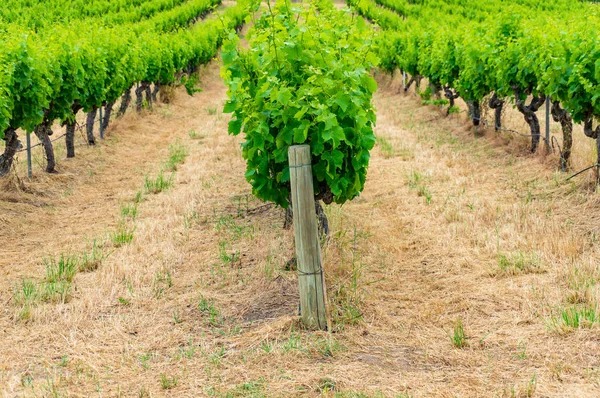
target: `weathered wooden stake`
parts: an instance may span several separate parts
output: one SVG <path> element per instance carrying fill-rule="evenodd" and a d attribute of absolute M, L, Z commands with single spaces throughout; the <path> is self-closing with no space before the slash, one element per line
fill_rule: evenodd
<path fill-rule="evenodd" d="M 328 329 L 328 319 L 326 311 L 325 283 L 323 271 L 316 219 L 314 195 L 310 146 L 306 145 L 290 146 L 288 151 L 290 175 L 294 230 L 296 247 L 301 311 L 301 317 L 303 322 L 307 327 L 324 330 Z"/>
<path fill-rule="evenodd" d="M 103 139 L 104 139 L 103 122 L 103 111 L 102 104 L 99 109 L 99 130 L 100 138 Z"/>
<path fill-rule="evenodd" d="M 27 149 L 27 156 L 28 174 L 28 178 L 32 179 L 32 161 L 31 144 L 31 140 L 30 133 L 26 132 L 26 136 L 27 146 L 26 151 Z"/>
<path fill-rule="evenodd" d="M 549 151 L 551 150 L 550 139 L 550 99 L 549 95 L 546 99 L 546 128 L 545 132 L 546 140 L 546 144 Z"/>

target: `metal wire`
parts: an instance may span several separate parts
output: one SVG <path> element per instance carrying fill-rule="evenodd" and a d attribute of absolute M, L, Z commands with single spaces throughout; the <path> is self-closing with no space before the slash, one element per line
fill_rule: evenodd
<path fill-rule="evenodd" d="M 89 124 L 85 123 L 83 124 L 79 124 L 74 131 L 74 133 L 84 130 L 87 126 Z M 66 133 L 62 135 L 51 140 L 52 144 L 53 143 L 66 136 Z M 95 117 L 93 124 L 92 122 L 93 127 L 94 126 L 98 123 L 102 122 L 99 117 L 97 121 Z M 113 112 L 110 117 L 109 120 L 115 120 L 117 117 L 115 113 Z M 41 142 L 30 147 L 30 149 L 43 145 Z M 22 149 L 15 152 L 15 153 L 19 153 L 27 151 L 27 147 Z M 32 133 L 27 133 L 30 134 Z"/>
<path fill-rule="evenodd" d="M 596 167 L 600 167 L 600 163 L 599 163 L 588 167 L 574 174 L 568 178 L 567 177 L 567 181 L 568 181 L 577 176 L 587 171 Z"/>
<path fill-rule="evenodd" d="M 515 130 L 509 129 L 499 126 L 495 126 L 495 123 L 488 123 L 488 121 L 482 118 L 477 118 L 472 116 L 470 109 L 469 112 L 469 116 L 472 120 L 477 121 L 478 121 L 487 127 L 494 125 L 495 129 L 496 129 L 500 131 L 509 132 L 520 136 L 527 137 L 531 137 L 534 135 L 530 134 L 525 134 Z M 549 148 L 552 148 L 551 143 L 543 136 L 540 133 L 539 137 L 547 144 Z"/>
<path fill-rule="evenodd" d="M 49 140 L 53 143 L 66 136 L 66 133 L 62 134 L 62 135 L 55 138 L 51 140 Z M 87 124 L 83 124 L 74 130 L 74 132 L 80 131 L 81 130 L 87 126 Z M 30 147 L 29 149 L 32 149 L 39 146 L 43 145 L 42 142 L 40 142 Z M 15 153 L 19 153 L 27 151 L 28 148 L 24 148 L 22 149 L 15 152 Z M 27 133 L 30 134 L 32 133 Z"/>

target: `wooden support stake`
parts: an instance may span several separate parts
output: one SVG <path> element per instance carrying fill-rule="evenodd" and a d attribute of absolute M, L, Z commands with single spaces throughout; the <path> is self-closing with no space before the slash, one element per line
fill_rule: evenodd
<path fill-rule="evenodd" d="M 103 139 L 104 139 L 103 122 L 103 111 L 102 104 L 99 109 L 99 130 L 100 138 Z"/>
<path fill-rule="evenodd" d="M 294 230 L 296 247 L 301 311 L 301 318 L 306 327 L 317 329 L 328 330 L 328 319 L 326 311 L 325 285 L 318 234 L 315 207 L 310 145 L 306 145 L 290 146 L 288 151 L 290 175 Z"/>
<path fill-rule="evenodd" d="M 27 149 L 27 156 L 28 174 L 28 178 L 31 179 L 32 177 L 32 161 L 31 144 L 31 140 L 30 133 L 26 131 L 26 136 L 27 146 L 26 151 Z"/>
<path fill-rule="evenodd" d="M 546 104 L 545 102 L 546 108 L 546 128 L 545 132 L 546 140 L 546 144 L 549 151 L 551 150 L 550 139 L 550 98 L 549 95 L 546 99 Z"/>

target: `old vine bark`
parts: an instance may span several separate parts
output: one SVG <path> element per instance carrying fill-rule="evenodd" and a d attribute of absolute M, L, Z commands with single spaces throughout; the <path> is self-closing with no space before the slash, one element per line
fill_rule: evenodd
<path fill-rule="evenodd" d="M 75 156 L 75 152 L 74 141 L 76 124 L 75 120 L 71 120 L 73 121 L 68 121 L 66 124 L 66 140 L 67 158 L 74 158 Z"/>
<path fill-rule="evenodd" d="M 501 118 L 504 104 L 504 100 L 497 97 L 496 93 L 494 93 L 492 97 L 490 99 L 488 104 L 491 109 L 494 109 L 495 113 L 495 131 L 499 131 L 501 127 Z"/>
<path fill-rule="evenodd" d="M 319 232 L 319 236 L 323 238 L 329 238 L 329 225 L 327 217 L 321 204 L 319 200 L 315 200 L 315 212 L 317 219 L 317 223 Z M 285 210 L 284 219 L 283 229 L 290 229 L 293 224 L 293 211 L 291 203 Z"/>
<path fill-rule="evenodd" d="M 13 163 L 14 157 L 16 153 L 22 145 L 18 138 L 16 131 L 12 128 L 8 128 L 4 133 L 4 138 L 6 145 L 4 151 L 0 156 L 0 176 L 4 176 L 9 173 Z"/>
<path fill-rule="evenodd" d="M 147 88 L 149 91 L 149 87 L 146 87 L 150 84 L 146 82 L 141 82 L 135 91 L 136 97 L 136 109 L 139 113 L 142 109 L 144 104 L 144 100 L 143 96 L 146 91 L 147 93 Z"/>
<path fill-rule="evenodd" d="M 110 119 L 113 109 L 115 103 L 114 101 L 107 104 L 106 105 L 104 110 L 105 110 L 103 117 L 103 120 L 101 121 L 103 130 L 104 132 L 108 128 L 110 123 Z"/>
<path fill-rule="evenodd" d="M 420 88 L 420 84 L 422 77 L 423 76 L 417 75 L 413 75 L 415 76 L 411 76 L 408 82 L 405 86 L 404 88 L 404 92 L 408 92 L 413 83 L 416 83 L 416 90 L 417 92 Z"/>
<path fill-rule="evenodd" d="M 447 111 L 447 115 L 451 115 L 450 114 L 452 110 L 455 105 L 455 101 L 458 97 L 459 99 L 459 94 L 453 90 L 453 89 L 448 86 L 444 86 L 443 88 L 444 90 L 445 96 L 449 101 L 449 107 Z"/>
<path fill-rule="evenodd" d="M 552 105 L 551 112 L 554 122 L 560 122 L 562 128 L 563 136 L 563 143 L 561 163 L 560 165 L 563 170 L 567 169 L 571 153 L 573 140 L 572 138 L 573 126 L 573 122 L 571 117 L 568 112 L 561 107 L 559 101 L 552 101 Z"/>
<path fill-rule="evenodd" d="M 41 143 L 44 150 L 47 163 L 45 172 L 49 173 L 54 173 L 56 164 L 55 161 L 55 157 L 53 149 L 53 145 L 49 137 L 52 133 L 49 121 L 45 120 L 42 124 L 38 125 L 34 130 L 35 134 Z"/>
<path fill-rule="evenodd" d="M 145 82 L 145 96 L 147 104 L 150 108 L 151 108 L 153 104 L 153 100 L 151 87 L 151 83 L 149 82 Z"/>
<path fill-rule="evenodd" d="M 89 145 L 95 145 L 94 129 L 94 125 L 96 117 L 97 111 L 97 107 L 94 107 L 92 111 L 88 112 L 86 118 L 86 132 L 87 140 Z"/>
<path fill-rule="evenodd" d="M 161 86 L 160 82 L 156 82 L 154 85 L 154 88 L 152 92 L 152 100 L 153 102 L 157 102 L 158 94 L 160 90 Z"/>
<path fill-rule="evenodd" d="M 536 114 L 537 110 L 545 103 L 547 97 L 543 94 L 537 95 L 533 97 L 529 105 L 526 105 L 525 101 L 521 99 L 522 92 L 514 86 L 513 91 L 515 96 L 515 100 L 517 108 L 524 116 L 524 118 L 530 128 L 532 142 L 531 147 L 531 152 L 535 153 L 539 145 L 540 137 L 541 137 L 539 120 Z"/>
<path fill-rule="evenodd" d="M 481 107 L 479 101 L 468 101 L 467 104 L 469 108 L 471 118 L 474 126 L 479 126 L 481 119 Z"/>
<path fill-rule="evenodd" d="M 132 98 L 131 93 L 131 87 L 125 91 L 121 98 L 121 102 L 118 113 L 117 112 L 117 117 L 123 117 L 126 112 L 128 108 Z"/>

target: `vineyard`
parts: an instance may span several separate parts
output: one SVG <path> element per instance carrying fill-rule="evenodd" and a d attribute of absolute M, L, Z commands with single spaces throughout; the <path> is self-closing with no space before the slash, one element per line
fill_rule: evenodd
<path fill-rule="evenodd" d="M 4 396 L 273 397 L 600 397 L 600 307 L 600 211 L 600 42 L 594 34 L 600 23 L 598 4 L 588 1 L 329 0 L 257 2 L 250 0 L 8 0 L 0 6 L 0 202 L 0 390 Z"/>
<path fill-rule="evenodd" d="M 410 75 L 406 90 L 414 81 L 418 85 L 424 76 L 429 82 L 427 97 L 445 98 L 449 106 L 448 113 L 455 111 L 454 102 L 459 96 L 468 104 L 470 116 L 474 125 L 479 125 L 481 118 L 481 104 L 487 101 L 497 114 L 492 125 L 497 130 L 501 129 L 501 109 L 510 103 L 514 104 L 530 128 L 531 152 L 537 152 L 540 140 L 540 123 L 536 112 L 546 103 L 551 104 L 552 119 L 561 124 L 563 136 L 560 160 L 563 169 L 568 166 L 572 145 L 573 122 L 582 123 L 585 135 L 598 141 L 600 126 L 594 127 L 594 120 L 600 116 L 600 94 L 598 82 L 600 78 L 599 49 L 596 38 L 585 33 L 587 28 L 593 29 L 598 20 L 598 7 L 588 2 L 555 1 L 550 4 L 529 1 L 505 2 L 451 1 L 416 3 L 403 0 L 364 0 L 350 3 L 361 14 L 379 24 L 387 32 L 382 37 L 382 67 L 391 73 L 398 69 Z M 590 20 L 581 21 L 581 15 L 590 15 Z M 549 136 L 546 143 L 550 147 Z M 596 165 L 600 165 L 600 156 Z"/>

